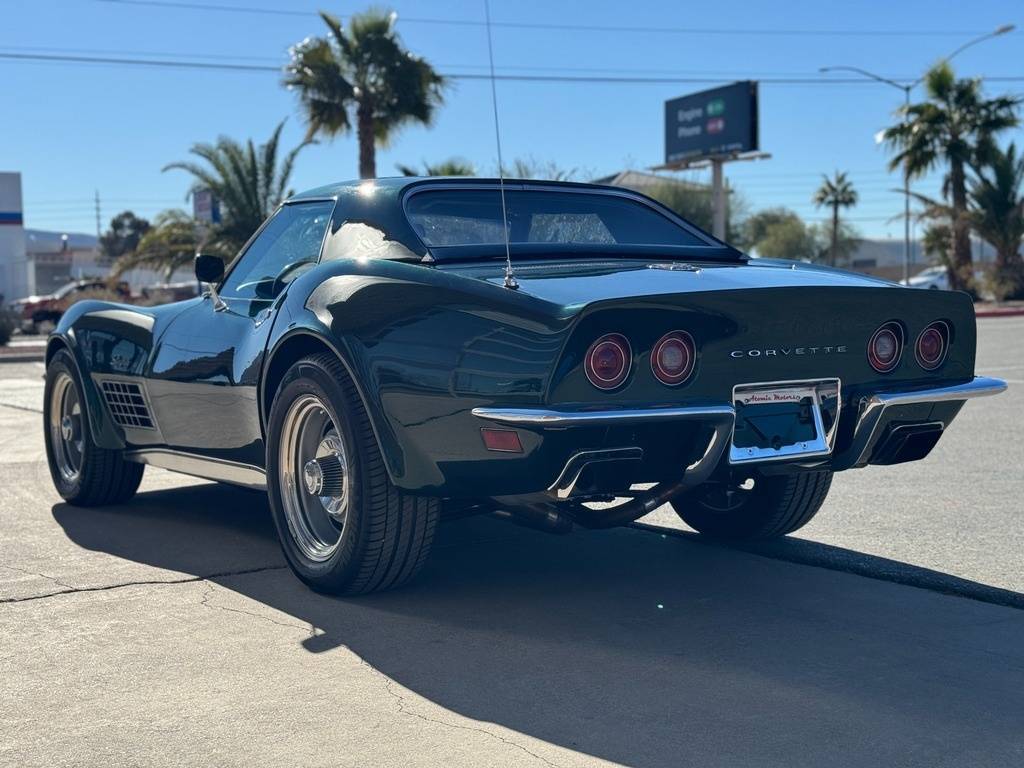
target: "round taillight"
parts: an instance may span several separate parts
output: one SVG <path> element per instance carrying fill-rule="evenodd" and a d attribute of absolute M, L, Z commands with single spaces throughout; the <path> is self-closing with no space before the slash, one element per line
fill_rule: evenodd
<path fill-rule="evenodd" d="M 585 359 L 585 370 L 588 380 L 596 387 L 607 390 L 613 389 L 622 384 L 628 375 L 631 363 L 631 353 L 629 344 L 626 338 L 619 334 L 608 334 L 599 338 L 590 346 Z"/>
<path fill-rule="evenodd" d="M 675 331 L 667 334 L 660 339 L 652 349 L 651 358 L 652 370 L 656 378 L 664 384 L 671 386 L 678 385 L 686 381 L 693 372 L 696 356 L 696 352 L 694 342 L 690 334 L 683 331 Z"/>
<path fill-rule="evenodd" d="M 918 363 L 924 370 L 933 370 L 939 367 L 944 361 L 948 347 L 949 332 L 948 325 L 942 321 L 937 321 L 924 329 L 917 338 L 915 349 L 915 355 Z"/>
<path fill-rule="evenodd" d="M 901 357 L 903 342 L 903 333 L 902 326 L 894 322 L 889 322 L 877 329 L 870 339 L 867 351 L 869 363 L 877 372 L 884 373 L 892 371 L 897 365 Z"/>

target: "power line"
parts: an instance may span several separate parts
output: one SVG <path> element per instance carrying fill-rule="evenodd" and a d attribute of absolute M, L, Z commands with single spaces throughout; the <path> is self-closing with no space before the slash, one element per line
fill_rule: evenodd
<path fill-rule="evenodd" d="M 29 61 L 160 68 L 171 68 L 210 71 L 280 73 L 282 68 L 268 65 L 200 61 L 180 59 L 147 59 L 113 56 L 86 56 L 82 55 L 0 52 L 0 60 Z M 496 80 L 541 83 L 642 84 L 713 84 L 729 81 L 732 77 L 683 77 L 603 76 L 496 74 Z M 861 77 L 824 78 L 818 77 L 761 77 L 751 76 L 762 84 L 783 85 L 812 85 L 823 86 L 856 84 L 861 85 L 873 85 L 875 81 Z M 451 72 L 443 75 L 453 80 L 476 81 L 487 81 L 491 76 L 481 73 Z M 994 76 L 982 78 L 989 81 L 1006 82 L 1024 82 L 1024 76 Z"/>
<path fill-rule="evenodd" d="M 282 68 L 273 66 L 223 63 L 162 59 L 141 59 L 106 56 L 85 56 L 77 55 L 0 52 L 0 59 L 68 63 L 107 64 L 125 66 L 140 66 L 249 72 L 280 72 Z"/>
<path fill-rule="evenodd" d="M 125 49 L 3 45 L 4 51 L 49 54 L 82 54 L 108 56 L 118 56 L 163 57 L 173 59 L 192 58 L 201 60 L 263 62 L 283 67 L 289 60 L 281 56 L 262 56 L 186 51 L 161 51 Z M 494 66 L 496 71 L 523 72 L 585 73 L 629 76 L 654 75 L 704 76 L 725 79 L 743 79 L 753 76 L 746 70 L 598 67 L 564 66 L 547 66 L 511 64 Z M 764 71 L 757 77 L 804 78 L 823 79 L 818 71 Z M 442 63 L 437 66 L 455 70 L 463 69 L 489 71 L 488 64 L 464 63 Z M 885 77 L 889 80 L 911 82 L 918 76 L 889 74 Z"/>
<path fill-rule="evenodd" d="M 197 53 L 193 52 L 95 48 L 73 48 L 65 46 L 35 46 L 1 45 L 4 50 L 16 52 L 91 54 L 125 56 L 168 57 L 172 58 L 192 56 L 201 59 L 226 60 L 278 63 L 286 60 L 281 56 L 261 56 L 215 53 Z"/>
<path fill-rule="evenodd" d="M 982 34 L 986 31 L 949 30 L 837 29 L 763 28 L 704 28 L 657 25 L 645 26 L 552 23 L 548 22 L 529 22 L 493 21 L 492 26 L 501 28 L 551 30 L 562 32 L 595 32 L 657 34 L 712 35 L 744 35 L 872 37 L 963 37 L 973 34 Z M 251 6 L 201 3 L 184 0 L 98 0 L 109 4 L 194 11 L 219 12 L 300 17 L 317 16 L 315 11 Z M 486 23 L 481 20 L 449 18 L 399 16 L 399 23 L 414 24 L 483 27 Z"/>

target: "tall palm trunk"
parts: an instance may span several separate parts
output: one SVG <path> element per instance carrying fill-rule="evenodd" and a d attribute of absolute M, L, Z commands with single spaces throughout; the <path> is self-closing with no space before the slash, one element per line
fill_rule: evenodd
<path fill-rule="evenodd" d="M 375 127 L 372 106 L 364 101 L 360 101 L 357 110 L 357 137 L 359 148 L 359 173 L 361 179 L 369 179 L 376 178 L 375 149 Z"/>
<path fill-rule="evenodd" d="M 949 276 L 952 288 L 956 290 L 967 290 L 972 274 L 972 259 L 970 237 L 970 225 L 967 215 L 967 196 L 965 167 L 961 160 L 952 160 L 950 171 L 950 183 L 953 219 L 951 223 L 953 237 L 952 262 Z"/>
<path fill-rule="evenodd" d="M 831 266 L 836 268 L 838 257 L 839 221 L 839 207 L 838 203 L 833 203 L 832 208 L 831 248 L 830 258 Z"/>

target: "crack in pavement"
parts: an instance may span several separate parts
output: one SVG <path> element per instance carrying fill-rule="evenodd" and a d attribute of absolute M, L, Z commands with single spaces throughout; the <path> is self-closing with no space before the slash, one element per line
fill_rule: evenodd
<path fill-rule="evenodd" d="M 207 580 L 207 586 L 202 596 L 200 603 L 203 607 L 210 609 L 239 614 L 265 621 L 280 627 L 295 629 L 301 630 L 311 638 L 316 636 L 316 629 L 312 624 L 304 625 L 278 621 L 265 615 L 241 609 L 231 608 L 221 605 L 211 603 L 210 600 L 216 586 L 214 582 Z"/>
<path fill-rule="evenodd" d="M 187 577 L 179 579 L 156 579 L 136 580 L 94 587 L 70 588 L 42 594 L 23 597 L 0 598 L 0 604 L 13 604 L 51 598 L 64 595 L 108 591 L 133 586 L 172 585 L 193 583 L 213 579 L 286 569 L 285 565 L 279 566 L 270 566 L 222 572 L 199 576 Z M 44 574 L 34 574 L 45 578 Z"/>
<path fill-rule="evenodd" d="M 434 718 L 407 709 L 405 697 L 393 689 L 394 681 L 364 660 L 359 658 L 360 663 L 383 681 L 386 693 L 396 702 L 399 713 L 419 719 L 426 722 L 458 730 L 481 734 L 521 751 L 552 768 L 562 768 L 559 764 L 553 762 L 522 745 L 484 728 L 457 724 Z"/>
<path fill-rule="evenodd" d="M 4 569 L 42 578 L 46 579 L 69 591 L 75 590 L 76 588 L 54 576 L 44 573 L 22 568 L 15 566 L 5 564 L 0 566 Z"/>
<path fill-rule="evenodd" d="M 18 405 L 10 403 L 0 402 L 0 407 L 3 407 L 17 410 L 22 411 L 40 414 L 44 413 L 42 409 L 32 408 L 25 406 Z"/>

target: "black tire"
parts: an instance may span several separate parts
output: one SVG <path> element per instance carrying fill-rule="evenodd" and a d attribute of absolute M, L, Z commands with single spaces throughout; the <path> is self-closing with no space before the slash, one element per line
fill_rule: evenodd
<path fill-rule="evenodd" d="M 773 475 L 754 475 L 752 489 L 728 488 L 722 484 L 708 483 L 683 494 L 671 502 L 673 508 L 686 524 L 703 534 L 716 538 L 731 539 L 768 539 L 783 536 L 800 528 L 809 522 L 821 507 L 828 493 L 833 472 L 826 470 Z"/>
<path fill-rule="evenodd" d="M 346 371 L 336 357 L 326 353 L 305 357 L 293 365 L 283 378 L 274 399 L 269 418 L 267 461 L 269 495 L 273 517 L 286 559 L 297 576 L 316 591 L 339 594 L 361 594 L 393 588 L 408 582 L 421 570 L 432 544 L 440 509 L 439 499 L 403 493 L 390 482 L 377 441 L 361 398 Z M 293 534 L 285 507 L 285 493 L 291 493 L 282 473 L 283 464 L 297 466 L 298 460 L 282 459 L 284 431 L 289 428 L 296 403 L 311 396 L 322 403 L 343 446 L 349 480 L 345 518 L 334 551 L 322 561 L 311 559 Z"/>
<path fill-rule="evenodd" d="M 96 445 L 91 434 L 83 385 L 74 361 L 67 350 L 59 350 L 47 366 L 44 394 L 43 422 L 45 447 L 49 469 L 56 489 L 63 499 L 72 505 L 85 507 L 125 503 L 135 494 L 143 477 L 144 465 L 126 461 L 120 450 L 102 448 Z M 77 463 L 77 472 L 72 475 L 62 471 L 57 457 L 61 449 L 60 425 L 54 422 L 54 403 L 55 387 L 73 387 L 80 406 L 77 437 L 82 449 L 75 454 L 81 458 Z"/>

